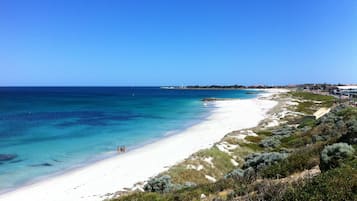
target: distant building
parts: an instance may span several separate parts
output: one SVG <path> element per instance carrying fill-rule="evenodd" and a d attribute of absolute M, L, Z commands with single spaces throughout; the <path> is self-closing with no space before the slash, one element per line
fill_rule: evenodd
<path fill-rule="evenodd" d="M 337 86 L 337 88 L 335 92 L 335 94 L 341 95 L 343 96 L 347 96 L 351 98 L 357 98 L 357 85 L 347 85 L 345 86 Z"/>

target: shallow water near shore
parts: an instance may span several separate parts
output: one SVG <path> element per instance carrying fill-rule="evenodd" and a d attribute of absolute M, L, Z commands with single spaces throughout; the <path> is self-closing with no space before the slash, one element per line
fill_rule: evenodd
<path fill-rule="evenodd" d="M 169 90 L 151 87 L 57 87 L 27 88 L 0 88 L 0 154 L 7 157 L 0 157 L 0 192 L 17 187 L 40 177 L 57 173 L 115 154 L 116 146 L 125 145 L 128 149 L 132 149 L 167 136 L 205 119 L 210 113 L 212 106 L 203 104 L 201 99 L 209 97 L 226 98 L 254 98 L 257 94 L 247 93 L 247 90 Z"/>

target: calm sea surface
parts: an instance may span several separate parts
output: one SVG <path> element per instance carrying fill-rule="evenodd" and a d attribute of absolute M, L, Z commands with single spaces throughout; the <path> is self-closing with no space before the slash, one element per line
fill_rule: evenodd
<path fill-rule="evenodd" d="M 206 118 L 210 113 L 212 106 L 203 105 L 202 98 L 211 97 L 234 98 L 253 98 L 256 94 L 247 93 L 247 90 L 168 90 L 155 87 L 35 87 L 17 88 L 0 87 L 0 192 L 19 186 L 42 177 L 57 173 L 113 155 L 117 146 L 124 145 L 130 150 L 179 131 Z"/>

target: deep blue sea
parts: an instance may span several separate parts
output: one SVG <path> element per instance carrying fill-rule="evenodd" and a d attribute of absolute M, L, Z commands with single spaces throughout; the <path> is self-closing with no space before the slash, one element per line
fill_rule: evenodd
<path fill-rule="evenodd" d="M 208 97 L 235 98 L 252 98 L 256 94 L 251 94 L 246 90 L 169 90 L 156 87 L 0 87 L 0 192 L 17 187 L 29 182 L 101 159 L 115 154 L 117 146 L 124 145 L 130 150 L 172 134 L 200 121 L 207 117 L 212 109 L 212 105 L 204 105 L 201 99 Z"/>

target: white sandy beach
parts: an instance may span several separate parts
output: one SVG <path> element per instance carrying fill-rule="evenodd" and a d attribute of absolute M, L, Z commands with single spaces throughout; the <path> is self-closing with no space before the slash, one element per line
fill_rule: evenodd
<path fill-rule="evenodd" d="M 136 182 L 143 181 L 165 170 L 169 167 L 186 158 L 198 150 L 210 147 L 231 131 L 256 126 L 260 121 L 264 119 L 268 110 L 275 106 L 277 102 L 265 99 L 255 98 L 256 99 L 218 101 L 214 103 L 217 107 L 207 119 L 177 134 L 145 146 L 111 158 L 100 161 L 82 168 L 29 185 L 22 187 L 10 192 L 0 195 L 0 201 L 6 201 L 34 200 L 39 201 L 74 201 L 78 200 L 83 201 L 93 201 L 102 200 L 109 197 L 107 196 L 126 187 L 132 187 Z M 271 90 L 263 96 L 267 96 L 279 92 L 276 90 Z"/>

